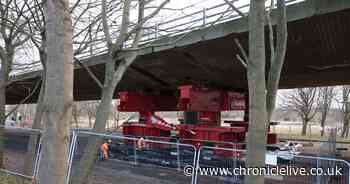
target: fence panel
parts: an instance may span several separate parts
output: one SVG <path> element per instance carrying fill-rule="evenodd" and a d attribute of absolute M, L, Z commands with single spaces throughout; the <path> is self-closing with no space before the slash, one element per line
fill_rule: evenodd
<path fill-rule="evenodd" d="M 196 175 L 195 181 L 199 184 L 218 184 L 239 183 L 243 183 L 243 177 L 241 176 L 233 175 L 229 174 L 225 174 L 226 171 L 218 170 L 216 169 L 221 168 L 227 169 L 230 171 L 241 166 L 244 167 L 245 161 L 244 163 L 245 152 L 244 150 L 234 149 L 226 147 L 209 147 L 205 146 L 200 148 L 198 153 Z"/>
<path fill-rule="evenodd" d="M 31 129 L 10 127 L 6 126 L 7 127 L 0 127 L 0 149 L 3 156 L 2 163 L 2 167 L 0 167 L 0 171 L 3 179 L 14 178 L 21 178 L 25 180 L 31 179 L 35 179 L 37 175 L 38 168 L 40 155 L 41 139 L 41 132 L 38 130 Z"/>
<path fill-rule="evenodd" d="M 264 168 L 259 170 L 255 170 L 253 169 L 249 171 L 245 164 L 246 156 L 244 150 L 215 147 L 201 147 L 198 154 L 196 183 L 201 184 L 234 184 L 243 183 L 244 179 L 244 175 L 258 173 L 265 175 L 265 184 L 272 184 L 283 183 L 290 184 L 350 184 L 349 175 L 349 163 L 343 160 L 330 158 L 296 155 L 279 155 L 271 152 L 266 155 L 266 164 Z"/>
<path fill-rule="evenodd" d="M 281 167 L 297 168 L 301 168 L 305 169 L 308 173 L 307 175 L 293 175 L 283 176 L 282 180 L 289 183 L 300 184 L 349 184 L 349 163 L 343 160 L 322 157 L 308 156 L 297 155 L 293 156 L 289 155 L 278 155 L 278 166 Z M 335 171 L 339 169 L 341 175 L 338 175 Z M 315 173 L 315 175 L 312 170 L 315 170 L 315 172 L 319 172 L 319 174 Z"/>
<path fill-rule="evenodd" d="M 157 141 L 153 140 L 135 138 L 116 135 L 99 134 L 90 132 L 81 132 L 76 132 L 72 142 L 72 148 L 71 165 L 69 176 L 68 183 L 76 176 L 79 168 L 79 164 L 83 161 L 85 151 L 91 144 L 90 140 L 99 140 L 99 143 L 94 146 L 96 150 L 96 162 L 94 163 L 90 181 L 91 184 L 96 184 L 100 183 L 109 184 L 115 183 L 122 184 L 127 184 L 131 183 L 136 184 L 158 184 L 162 183 L 173 184 L 190 184 L 194 178 L 183 175 L 183 168 L 189 165 L 194 167 L 196 154 L 196 149 L 193 145 L 182 144 L 174 142 Z M 102 159 L 103 155 L 100 151 L 101 143 L 111 141 L 109 148 L 110 148 L 110 152 L 109 159 Z M 76 135 L 75 141 L 73 140 Z"/>

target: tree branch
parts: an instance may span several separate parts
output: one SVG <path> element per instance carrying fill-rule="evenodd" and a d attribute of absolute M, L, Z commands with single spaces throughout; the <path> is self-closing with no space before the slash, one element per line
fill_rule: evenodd
<path fill-rule="evenodd" d="M 37 82 L 35 86 L 28 96 L 21 101 L 20 103 L 15 106 L 16 107 L 12 109 L 9 113 L 5 115 L 5 118 L 9 117 L 9 115 L 10 115 L 18 109 L 20 105 L 21 105 L 27 101 L 37 90 L 40 85 L 43 81 L 41 80 L 38 82 Z"/>
<path fill-rule="evenodd" d="M 243 60 L 237 53 L 236 57 L 242 64 L 243 66 L 247 68 L 248 64 L 246 64 L 250 62 L 248 62 L 249 60 L 249 58 L 246 52 L 240 43 L 238 39 L 235 38 L 234 41 L 238 47 L 243 57 Z"/>
<path fill-rule="evenodd" d="M 247 64 L 244 60 L 244 58 L 243 60 L 239 54 L 236 54 L 236 58 L 240 61 L 242 65 L 246 68 L 249 66 Z"/>
<path fill-rule="evenodd" d="M 102 5 L 101 3 L 102 9 L 101 15 L 102 17 L 103 31 L 106 38 L 108 48 L 111 49 L 113 44 L 108 24 L 106 9 L 107 9 L 106 0 L 102 0 Z"/>
<path fill-rule="evenodd" d="M 233 3 L 228 0 L 224 0 L 230 7 L 242 17 L 246 17 L 246 15 L 241 11 L 233 5 Z"/>
<path fill-rule="evenodd" d="M 275 55 L 274 40 L 274 32 L 271 19 L 271 14 L 274 4 L 274 0 L 271 0 L 270 8 L 267 14 L 266 15 L 267 20 L 269 29 L 269 33 L 270 49 L 271 54 L 270 61 L 272 64 L 275 59 Z"/>
<path fill-rule="evenodd" d="M 84 65 L 80 60 L 75 57 L 74 56 L 75 61 L 83 68 L 87 71 L 89 75 L 96 83 L 102 90 L 103 86 L 101 82 L 96 76 L 90 69 L 90 68 Z"/>
<path fill-rule="evenodd" d="M 170 2 L 170 0 L 166 0 L 162 2 L 156 10 L 147 16 L 145 17 L 140 21 L 138 21 L 138 24 L 134 26 L 132 30 L 128 33 L 127 34 L 125 38 L 127 39 L 131 35 L 135 33 L 138 29 L 142 29 L 144 23 L 148 21 L 148 20 L 152 18 L 159 13 L 160 9 L 161 11 L 165 5 Z"/>

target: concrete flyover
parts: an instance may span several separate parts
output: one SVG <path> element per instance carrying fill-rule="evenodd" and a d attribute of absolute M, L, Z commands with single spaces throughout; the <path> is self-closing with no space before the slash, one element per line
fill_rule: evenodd
<path fill-rule="evenodd" d="M 125 90 L 134 91 L 175 91 L 177 86 L 185 84 L 201 84 L 214 87 L 246 90 L 247 86 L 245 69 L 235 57 L 239 50 L 232 39 L 238 38 L 247 51 L 248 45 L 247 18 L 241 18 L 221 23 L 210 27 L 198 29 L 186 34 L 176 45 L 166 43 L 171 43 L 184 35 L 172 36 L 155 41 L 156 47 L 148 47 L 140 50 L 141 54 L 128 71 L 117 88 L 116 92 Z M 329 85 L 350 84 L 350 53 L 348 46 L 350 39 L 350 0 L 307 0 L 306 1 L 288 6 L 287 11 L 288 21 L 288 47 L 285 65 L 282 74 L 280 88 L 288 88 Z M 18 103 L 28 95 L 40 77 L 40 71 L 22 74 L 13 78 L 14 82 L 7 87 L 7 104 L 13 104 Z M 74 89 L 75 100 L 94 100 L 100 98 L 100 89 L 84 69 L 77 66 L 75 70 Z M 102 54 L 82 60 L 102 81 L 104 73 L 104 64 L 106 56 Z M 35 102 L 39 89 L 27 102 Z M 269 57 L 269 50 L 267 50 L 267 57 Z M 268 35 L 266 40 L 268 45 Z"/>

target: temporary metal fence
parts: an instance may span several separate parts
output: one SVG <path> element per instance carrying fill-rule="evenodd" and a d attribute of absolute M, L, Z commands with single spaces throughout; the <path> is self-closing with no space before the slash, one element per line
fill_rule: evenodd
<path fill-rule="evenodd" d="M 204 146 L 199 149 L 196 164 L 196 171 L 195 183 L 202 184 L 220 184 L 237 183 L 241 183 L 244 177 L 238 175 L 227 173 L 218 169 L 228 170 L 228 172 L 232 172 L 234 168 L 243 167 L 245 166 L 245 150 L 228 148 L 222 147 L 212 147 Z"/>
<path fill-rule="evenodd" d="M 1 173 L 6 176 L 21 178 L 21 180 L 28 180 L 35 181 L 37 177 L 38 172 L 38 168 L 40 160 L 41 150 L 41 143 L 42 131 L 38 130 L 26 128 L 22 128 L 7 126 L 3 127 L 3 125 L 0 129 L 0 150 L 3 156 L 2 164 L 3 166 L 0 170 Z"/>
<path fill-rule="evenodd" d="M 94 164 L 90 182 L 93 183 L 115 183 L 116 179 L 120 183 L 132 183 L 136 184 L 141 183 L 171 183 L 177 184 L 193 183 L 194 177 L 188 177 L 183 174 L 184 167 L 189 166 L 195 167 L 196 154 L 197 152 L 195 146 L 173 142 L 158 141 L 146 139 L 142 140 L 142 147 L 139 138 L 102 134 L 85 131 L 77 131 L 73 133 L 73 137 L 71 147 L 70 164 L 67 183 L 70 183 L 72 179 L 76 175 L 79 170 L 79 164 L 84 161 L 86 150 L 91 140 L 99 140 L 99 144 L 96 145 L 93 151 L 97 151 L 96 158 L 97 161 Z M 110 146 L 110 158 L 107 160 L 103 160 L 100 151 L 100 145 L 107 140 L 111 141 Z"/>
<path fill-rule="evenodd" d="M 146 136 L 142 138 L 144 138 L 150 140 L 162 141 L 169 142 L 174 142 L 178 143 L 187 144 L 193 145 L 198 148 L 204 146 L 216 146 L 234 149 L 239 149 L 243 147 L 247 143 L 243 142 L 233 142 L 217 141 L 211 140 L 193 139 L 185 138 L 167 137 L 162 137 L 150 136 Z"/>
<path fill-rule="evenodd" d="M 84 131 L 74 131 L 71 148 L 69 177 L 67 183 L 74 176 L 84 152 L 90 139 L 97 140 L 112 140 L 110 160 L 102 160 L 100 155 L 94 165 L 91 179 L 91 183 L 119 183 L 181 183 L 204 184 L 234 184 L 243 183 L 245 175 L 232 172 L 236 168 L 246 168 L 246 151 L 242 149 L 237 149 L 235 144 L 205 141 L 199 147 L 183 143 L 190 141 L 199 141 L 197 140 L 186 140 L 163 137 L 146 137 L 142 138 L 143 146 L 140 146 L 140 138 L 115 135 L 102 134 Z M 286 174 L 268 173 L 271 175 L 265 175 L 265 183 L 270 184 L 278 183 L 309 184 L 350 184 L 350 166 L 348 162 L 338 159 L 312 156 L 298 155 L 285 155 L 269 152 L 266 157 L 265 173 L 269 169 L 288 170 Z M 300 173 L 300 169 L 305 171 L 304 175 Z M 341 175 L 337 175 L 337 170 L 341 172 Z M 94 148 L 99 151 L 99 145 Z M 214 146 L 205 146 L 209 144 Z"/>
<path fill-rule="evenodd" d="M 283 142 L 300 143 L 306 145 L 304 148 L 307 150 L 308 147 L 316 147 L 320 149 L 320 150 L 324 150 L 328 152 L 330 151 L 330 149 L 334 147 L 335 155 L 341 157 L 349 157 L 350 149 L 350 142 L 346 140 L 338 141 L 339 140 L 332 142 L 334 141 L 325 140 L 309 139 L 305 139 L 285 138 L 279 138 L 279 141 Z"/>
<path fill-rule="evenodd" d="M 266 184 L 271 184 L 280 182 L 284 183 L 303 184 L 350 184 L 350 164 L 346 161 L 338 159 L 312 156 L 284 154 L 278 154 L 270 152 L 266 156 L 266 164 L 264 168 L 260 170 L 252 169 L 250 174 L 256 174 L 254 173 L 264 174 Z M 243 183 L 244 179 L 244 175 L 248 172 L 246 165 L 246 154 L 245 150 L 232 149 L 219 147 L 204 147 L 199 148 L 196 166 L 197 175 L 194 183 L 203 184 L 224 184 L 233 183 L 231 184 Z M 282 171 L 284 172 L 277 173 L 277 171 Z"/>

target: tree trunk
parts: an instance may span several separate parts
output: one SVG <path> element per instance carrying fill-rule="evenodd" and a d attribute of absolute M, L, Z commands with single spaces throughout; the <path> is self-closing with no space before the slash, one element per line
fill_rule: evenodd
<path fill-rule="evenodd" d="M 304 136 L 306 135 L 308 122 L 307 120 L 303 120 L 302 125 L 302 130 L 301 134 Z"/>
<path fill-rule="evenodd" d="M 12 63 L 13 55 L 10 54 L 6 56 L 1 58 L 0 57 L 1 62 L 0 75 L 0 168 L 3 168 L 3 161 L 4 153 L 2 152 L 4 143 L 4 128 L 6 120 L 6 88 L 8 81 L 9 73 L 11 68 L 9 67 L 11 66 L 10 63 Z M 7 51 L 8 53 L 12 53 L 13 52 Z"/>
<path fill-rule="evenodd" d="M 265 167 L 265 157 L 267 137 L 267 127 L 266 94 L 265 67 L 265 37 L 264 33 L 265 11 L 265 0 L 253 0 L 250 5 L 249 24 L 249 57 L 247 73 L 249 92 L 249 106 L 250 110 L 249 115 L 249 121 L 247 157 L 247 167 Z M 245 177 L 245 184 L 264 184 L 264 176 L 258 176 L 250 175 Z"/>
<path fill-rule="evenodd" d="M 89 114 L 88 117 L 89 128 L 92 128 L 92 118 Z"/>
<path fill-rule="evenodd" d="M 46 0 L 45 5 L 46 33 L 47 43 L 46 77 L 44 101 L 44 111 L 43 120 L 45 128 L 43 136 L 43 143 L 42 156 L 40 164 L 39 183 L 46 184 L 62 184 L 66 183 L 66 179 L 68 168 L 69 138 L 69 124 L 71 117 L 71 113 L 73 102 L 73 64 L 72 25 L 68 0 Z"/>
<path fill-rule="evenodd" d="M 341 136 L 344 138 L 346 137 L 347 133 L 349 130 L 349 120 L 347 116 L 345 114 L 344 116 L 343 123 L 343 127 Z"/>
<path fill-rule="evenodd" d="M 137 52 L 133 52 L 128 56 L 120 60 L 120 61 L 116 70 L 115 63 L 117 58 L 125 43 L 128 33 L 130 10 L 132 1 L 128 0 L 124 1 L 123 8 L 122 22 L 120 28 L 120 33 L 114 45 L 110 34 L 107 20 L 106 7 L 106 1 L 102 0 L 102 13 L 103 29 L 106 37 L 108 50 L 109 50 L 109 59 L 105 65 L 105 75 L 101 101 L 97 109 L 96 118 L 93 130 L 96 132 L 101 132 L 105 131 L 108 121 L 115 89 L 124 75 L 127 69 L 136 58 L 138 54 Z M 77 173 L 74 177 L 72 183 L 77 184 L 87 184 L 92 171 L 92 168 L 97 155 L 98 149 L 101 142 L 101 137 L 90 137 L 88 141 L 88 146 L 84 148 L 84 152 L 78 167 Z M 139 1 L 139 9 L 138 22 L 141 26 L 144 16 L 144 6 L 145 1 Z M 135 37 L 132 45 L 135 50 L 138 46 L 142 33 L 142 29 L 140 29 L 135 33 Z"/>
<path fill-rule="evenodd" d="M 321 125 L 321 136 L 324 136 L 325 122 L 326 122 L 327 112 L 328 111 L 324 110 L 323 109 L 320 123 Z"/>
<path fill-rule="evenodd" d="M 74 120 L 76 129 L 80 128 L 79 127 L 79 122 L 77 114 L 74 114 Z"/>
<path fill-rule="evenodd" d="M 5 119 L 6 107 L 6 82 L 7 84 L 6 75 L 6 67 L 1 67 L 0 72 L 0 168 L 3 168 L 3 151 L 4 139 L 4 134 L 3 134 L 6 118 Z M 5 59 L 1 59 L 2 66 L 6 66 L 6 61 L 3 60 Z"/>
<path fill-rule="evenodd" d="M 98 149 L 100 144 L 102 140 L 100 138 L 91 136 L 89 137 L 87 146 L 84 150 L 83 155 L 80 160 L 77 170 L 77 172 L 73 178 L 71 178 L 72 184 L 88 184 L 92 169 L 98 155 Z M 105 130 L 106 124 L 108 120 L 111 108 L 111 102 L 113 97 L 115 86 L 111 86 L 110 84 L 106 84 L 102 91 L 102 96 L 101 101 L 97 109 L 96 116 L 95 124 L 94 125 L 93 130 L 97 132 L 104 132 Z"/>
<path fill-rule="evenodd" d="M 276 30 L 277 28 L 277 34 L 276 32 L 277 37 L 276 56 L 270 59 L 270 67 L 268 75 L 267 88 L 267 102 L 266 100 L 267 106 L 267 114 L 268 122 L 272 121 L 271 120 L 272 115 L 275 109 L 277 90 L 278 92 L 280 78 L 285 58 L 287 47 L 287 38 L 288 36 L 287 23 L 286 8 L 285 1 L 283 0 L 278 0 L 277 2 L 278 14 Z M 271 43 L 269 44 L 273 44 L 275 43 Z M 273 31 L 273 28 L 272 30 L 269 31 Z"/>
<path fill-rule="evenodd" d="M 33 174 L 33 170 L 35 162 L 35 160 L 37 152 L 36 152 L 40 135 L 36 134 L 32 134 L 29 139 L 27 147 L 26 162 L 26 167 L 25 165 L 27 175 L 29 175 Z M 36 109 L 35 116 L 33 122 L 32 129 L 39 130 L 43 129 L 42 124 L 42 119 L 44 111 L 43 106 L 44 95 L 45 87 L 45 71 L 44 69 L 42 76 L 42 82 L 38 99 Z"/>

